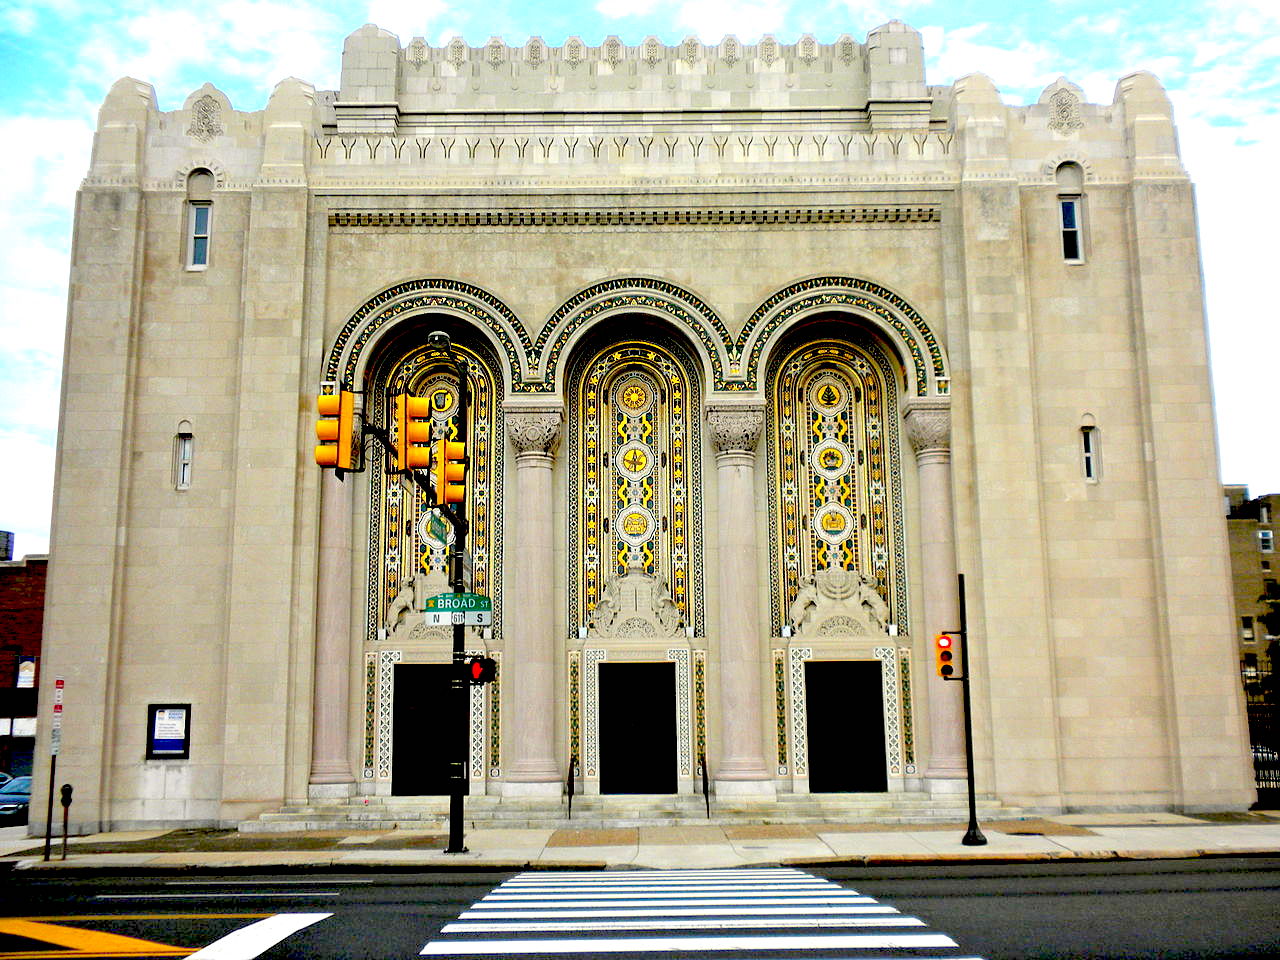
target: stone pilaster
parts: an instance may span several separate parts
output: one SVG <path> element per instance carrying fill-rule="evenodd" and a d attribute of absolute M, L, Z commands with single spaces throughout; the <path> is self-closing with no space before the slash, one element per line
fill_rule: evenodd
<path fill-rule="evenodd" d="M 759 406 L 729 405 L 707 408 L 707 423 L 716 454 L 718 491 L 717 528 L 719 552 L 718 649 L 716 657 L 720 756 L 714 766 L 715 788 L 718 795 L 771 794 L 775 791 L 764 757 L 761 714 L 763 665 L 754 498 L 755 451 L 763 425 L 763 408 Z"/>
<path fill-rule="evenodd" d="M 925 637 L 932 638 L 943 630 L 957 630 L 959 618 L 951 484 L 951 415 L 949 398 L 935 397 L 910 400 L 905 404 L 905 428 L 917 458 L 920 495 L 920 528 Z M 925 774 L 929 780 L 958 780 L 966 776 L 961 684 L 948 682 L 931 672 L 927 689 L 929 709 L 931 751 Z"/>
<path fill-rule="evenodd" d="M 517 614 L 503 620 L 508 655 L 504 667 L 510 720 L 506 725 L 510 738 L 503 790 L 504 795 L 559 795 L 561 776 L 555 756 L 555 703 L 554 556 L 553 468 L 564 417 L 560 406 L 548 407 L 509 407 L 506 412 L 507 435 L 515 452 L 516 478 L 513 505 L 514 541 L 506 609 Z"/>
<path fill-rule="evenodd" d="M 318 564 L 316 645 L 313 700 L 312 755 L 309 793 L 313 796 L 339 796 L 351 794 L 354 782 L 349 755 L 348 721 L 350 690 L 349 668 L 351 624 L 350 588 L 352 569 L 350 544 L 352 520 L 351 485 L 340 482 L 333 471 L 325 470 L 321 481 L 320 536 Z"/>

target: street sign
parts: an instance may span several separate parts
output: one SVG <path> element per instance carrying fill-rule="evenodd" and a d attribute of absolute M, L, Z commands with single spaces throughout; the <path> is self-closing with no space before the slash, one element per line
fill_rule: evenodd
<path fill-rule="evenodd" d="M 65 686 L 65 681 L 63 677 L 56 677 L 55 686 L 51 732 L 50 751 L 52 756 L 57 756 L 60 752 L 62 733 L 63 701 L 63 694 Z"/>
<path fill-rule="evenodd" d="M 483 627 L 492 625 L 492 603 L 490 597 L 472 593 L 442 593 L 426 599 L 424 606 L 425 622 L 427 626 L 445 626 L 457 624 Z"/>

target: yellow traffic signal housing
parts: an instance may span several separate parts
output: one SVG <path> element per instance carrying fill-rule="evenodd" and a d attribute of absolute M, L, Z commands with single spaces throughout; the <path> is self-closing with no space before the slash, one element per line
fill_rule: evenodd
<path fill-rule="evenodd" d="M 431 439 L 432 427 L 430 398 L 417 397 L 406 394 L 399 394 L 394 397 L 393 412 L 396 427 L 395 438 L 395 456 L 394 471 L 399 472 L 415 469 L 425 469 L 431 466 Z"/>
<path fill-rule="evenodd" d="M 466 493 L 466 443 L 441 439 L 436 442 L 434 463 L 432 470 L 436 500 L 438 504 L 452 504 L 464 502 Z"/>
<path fill-rule="evenodd" d="M 315 460 L 318 466 L 348 470 L 355 470 L 356 448 L 353 437 L 354 423 L 354 393 L 350 391 L 340 391 L 335 393 L 319 395 L 317 401 L 318 420 L 316 424 L 316 434 L 319 441 L 315 448 Z"/>
<path fill-rule="evenodd" d="M 946 634 L 940 634 L 935 639 L 935 660 L 937 675 L 945 679 L 954 676 L 954 642 L 952 637 Z"/>

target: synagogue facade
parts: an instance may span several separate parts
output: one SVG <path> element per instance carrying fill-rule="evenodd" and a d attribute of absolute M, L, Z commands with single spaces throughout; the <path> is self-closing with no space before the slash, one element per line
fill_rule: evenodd
<path fill-rule="evenodd" d="M 351 391 L 357 422 L 388 428 L 396 395 L 428 397 L 435 435 L 468 437 L 468 584 L 493 600 L 493 626 L 468 628 L 466 647 L 498 661 L 497 682 L 470 691 L 470 791 L 475 802 L 559 805 L 570 774 L 579 794 L 691 796 L 706 766 L 714 801 L 767 808 L 795 797 L 872 795 L 919 809 L 965 791 L 961 684 L 936 675 L 933 636 L 961 626 L 956 574 L 964 574 L 978 793 L 1014 809 L 1244 809 L 1254 797 L 1236 663 L 1192 187 L 1180 160 L 1170 101 L 1150 74 L 1123 77 L 1111 103 L 1090 103 L 1064 78 L 1028 106 L 1008 106 L 985 75 L 928 86 L 919 34 L 896 20 L 856 38 L 624 44 L 621 40 L 430 45 L 365 25 L 346 40 L 338 91 L 285 79 L 260 111 L 241 110 L 208 84 L 166 112 L 147 83 L 123 78 L 108 93 L 77 205 L 46 624 L 43 711 L 55 676 L 66 679 L 58 774 L 76 785 L 73 818 L 83 827 L 235 823 L 296 803 L 441 795 L 448 788 L 450 628 L 427 625 L 421 606 L 445 586 L 450 532 L 419 487 L 392 473 L 379 443 L 363 445 L 363 469 L 340 477 L 312 461 L 316 394 Z M 457 359 L 466 366 L 468 403 L 460 405 Z"/>

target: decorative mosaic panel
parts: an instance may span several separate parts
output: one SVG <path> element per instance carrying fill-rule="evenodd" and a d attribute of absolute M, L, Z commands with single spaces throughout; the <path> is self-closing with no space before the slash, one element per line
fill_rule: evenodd
<path fill-rule="evenodd" d="M 774 690 L 776 729 L 777 771 L 779 775 L 786 775 L 788 770 L 787 702 L 786 689 L 786 667 L 784 650 L 773 650 Z"/>
<path fill-rule="evenodd" d="M 807 704 L 804 663 L 812 657 L 812 649 L 805 647 L 794 647 L 789 650 L 791 697 L 791 729 L 793 748 L 792 760 L 795 776 L 807 776 Z"/>
<path fill-rule="evenodd" d="M 875 647 L 873 653 L 881 662 L 881 672 L 887 770 L 890 776 L 901 776 L 903 768 L 897 652 L 895 646 Z"/>
<path fill-rule="evenodd" d="M 599 705 L 599 664 L 606 659 L 606 651 L 598 648 L 590 648 L 583 651 L 584 661 L 584 759 L 583 764 L 585 779 L 598 779 Z"/>
<path fill-rule="evenodd" d="M 569 684 L 569 731 L 570 735 L 569 750 L 571 760 L 575 759 L 580 761 L 582 757 L 581 720 L 581 652 L 572 651 L 568 654 Z"/>
<path fill-rule="evenodd" d="M 447 555 L 454 538 L 452 527 L 438 516 L 424 490 L 377 467 L 369 471 L 371 510 L 366 639 L 373 642 L 402 583 L 419 571 L 447 573 Z M 466 360 L 469 373 L 467 518 L 469 523 L 467 546 L 474 571 L 471 590 L 492 597 L 494 617 L 493 636 L 502 636 L 502 579 L 498 572 L 502 554 L 501 510 L 505 429 L 501 402 L 501 378 L 495 374 L 492 359 L 455 344 L 455 353 Z M 457 436 L 458 403 L 455 367 L 440 352 L 426 345 L 415 347 L 393 363 L 380 367 L 366 402 L 369 420 L 393 428 L 389 399 L 400 391 L 430 398 L 436 436 Z M 385 452 L 379 447 L 370 462 L 385 465 Z"/>
<path fill-rule="evenodd" d="M 912 356 L 914 392 L 919 396 L 928 395 L 928 377 L 930 368 L 939 384 L 939 393 L 945 393 L 941 381 L 951 378 L 935 335 L 923 318 L 910 303 L 887 289 L 869 281 L 848 277 L 829 276 L 809 279 L 790 286 L 772 295 L 755 310 L 744 326 L 736 342 L 733 357 L 740 363 L 748 342 L 752 346 L 743 369 L 744 379 L 731 389 L 752 390 L 756 388 L 760 360 L 765 346 L 774 330 L 801 314 L 829 307 L 847 307 L 876 317 L 898 333 Z M 857 294 L 868 293 L 874 300 Z"/>
<path fill-rule="evenodd" d="M 365 715 L 364 728 L 363 779 L 373 779 L 376 760 L 377 730 L 377 653 L 366 653 L 365 658 Z"/>
<path fill-rule="evenodd" d="M 521 384 L 514 387 L 517 392 L 551 392 L 555 390 L 556 370 L 562 354 L 574 332 L 593 319 L 609 312 L 632 311 L 660 314 L 693 333 L 703 345 L 710 359 L 718 388 L 722 388 L 725 380 L 724 357 L 730 348 L 732 337 L 722 319 L 706 304 L 689 292 L 667 282 L 645 278 L 619 278 L 589 287 L 562 304 L 548 319 L 534 345 L 534 353 L 540 357 L 541 382 Z"/>
<path fill-rule="evenodd" d="M 521 360 L 532 352 L 532 342 L 522 322 L 506 305 L 488 292 L 469 284 L 447 279 L 423 278 L 396 285 L 370 299 L 353 314 L 336 337 L 326 361 L 324 379 L 352 386 L 355 370 L 364 347 L 382 327 L 400 317 L 415 313 L 441 311 L 465 315 L 491 331 L 502 345 L 514 379 L 519 379 L 522 368 Z"/>
<path fill-rule="evenodd" d="M 598 352 L 574 371 L 569 418 L 569 461 L 572 490 L 568 510 L 569 542 L 574 548 L 568 593 L 568 624 L 585 624 L 600 598 L 603 582 L 635 565 L 666 583 L 685 622 L 705 637 L 701 579 L 701 548 L 699 400 L 695 377 L 673 352 L 655 343 L 625 342 Z"/>
<path fill-rule="evenodd" d="M 879 345 L 860 337 L 847 342 L 827 340 L 805 343 L 784 354 L 769 372 L 770 394 L 767 437 L 771 521 L 770 564 L 772 633 L 777 636 L 804 579 L 827 566 L 858 570 L 875 578 L 878 590 L 889 606 L 891 619 L 904 633 L 909 630 L 897 399 L 891 362 Z"/>
<path fill-rule="evenodd" d="M 501 777 L 501 707 L 502 655 L 499 651 L 487 653 L 495 662 L 495 673 L 493 681 L 488 685 L 489 707 L 488 774 L 492 780 Z"/>
<path fill-rule="evenodd" d="M 379 654 L 377 776 L 381 780 L 389 780 L 391 775 L 392 724 L 394 689 L 394 665 L 402 660 L 402 652 L 397 650 L 381 650 Z"/>
<path fill-rule="evenodd" d="M 899 652 L 899 670 L 902 711 L 902 725 L 904 772 L 909 775 L 917 773 L 914 747 L 913 705 L 911 687 L 911 650 L 903 647 Z"/>
<path fill-rule="evenodd" d="M 707 655 L 705 651 L 693 651 L 693 679 L 695 739 L 694 750 L 695 757 L 701 762 L 706 756 L 706 725 L 705 721 L 706 699 L 706 669 Z"/>
<path fill-rule="evenodd" d="M 677 732 L 677 761 L 681 777 L 689 777 L 693 776 L 692 743 L 693 735 L 690 704 L 691 682 L 690 651 L 686 648 L 675 648 L 667 650 L 667 660 L 676 664 Z"/>

